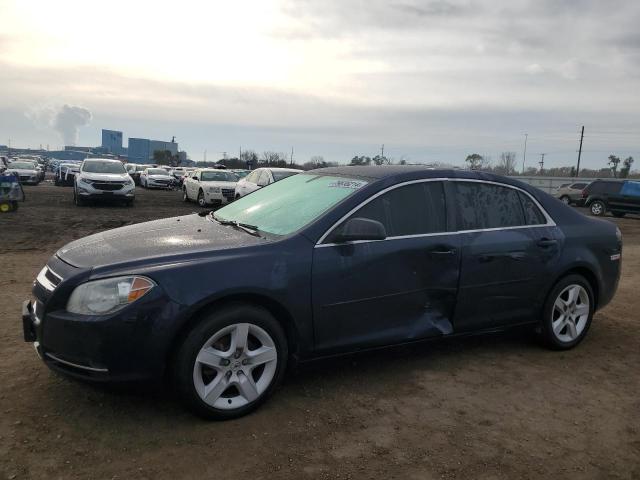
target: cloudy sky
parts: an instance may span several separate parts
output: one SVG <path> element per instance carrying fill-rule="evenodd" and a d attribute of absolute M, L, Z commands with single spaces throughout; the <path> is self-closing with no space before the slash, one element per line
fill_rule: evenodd
<path fill-rule="evenodd" d="M 545 152 L 545 166 L 570 165 L 576 161 L 580 127 L 585 124 L 584 163 L 589 167 L 604 166 L 609 153 L 640 158 L 640 2 L 607 0 L 457 1 L 378 0 L 212 1 L 187 0 L 173 1 L 0 0 L 0 145 L 60 147 L 66 140 L 82 145 L 99 145 L 101 128 L 124 130 L 124 136 L 170 139 L 173 135 L 194 160 L 220 158 L 222 152 L 236 154 L 239 148 L 293 152 L 297 161 L 321 154 L 327 160 L 346 162 L 356 154 L 375 155 L 383 142 L 388 156 L 419 162 L 442 161 L 460 165 L 468 153 L 478 152 L 496 159 L 501 151 L 515 150 L 521 163 L 525 132 L 528 136 L 527 165 L 533 166 Z"/>

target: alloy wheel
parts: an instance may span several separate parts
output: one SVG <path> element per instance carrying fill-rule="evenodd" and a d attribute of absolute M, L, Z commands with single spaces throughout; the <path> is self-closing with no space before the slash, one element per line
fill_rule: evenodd
<path fill-rule="evenodd" d="M 553 333 L 558 340 L 565 343 L 572 342 L 581 335 L 587 323 L 590 312 L 590 305 L 589 294 L 582 285 L 573 284 L 564 288 L 557 297 L 554 303 L 551 320 Z"/>
<path fill-rule="evenodd" d="M 598 216 L 603 214 L 604 212 L 604 207 L 602 203 L 598 202 L 594 202 L 591 206 L 591 213 L 594 215 Z"/>
<path fill-rule="evenodd" d="M 201 191 L 198 196 L 198 202 L 199 206 L 204 207 L 206 206 L 206 201 L 204 195 L 205 194 Z"/>
<path fill-rule="evenodd" d="M 268 388 L 272 382 L 276 373 L 277 361 L 277 350 L 275 342 L 265 330 L 251 323 L 237 323 L 223 328 L 208 339 L 197 354 L 193 369 L 193 380 L 196 392 L 203 401 L 212 407 L 224 410 L 231 410 L 242 407 L 258 399 Z"/>
<path fill-rule="evenodd" d="M 567 205 L 570 204 L 570 200 L 568 196 L 563 196 L 561 199 L 562 202 Z"/>

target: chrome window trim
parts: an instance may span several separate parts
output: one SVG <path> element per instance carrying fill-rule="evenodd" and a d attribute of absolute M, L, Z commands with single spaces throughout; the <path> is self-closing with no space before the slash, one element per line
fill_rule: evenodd
<path fill-rule="evenodd" d="M 556 226 L 555 221 L 535 198 L 527 191 L 519 187 L 499 182 L 479 179 L 467 179 L 459 178 L 437 177 L 439 178 L 420 179 L 403 182 L 386 188 L 365 200 L 352 209 L 331 226 L 320 238 L 317 242 L 314 248 L 321 248 L 339 245 L 365 243 L 413 238 L 449 235 L 453 235 L 476 232 L 484 232 L 521 229 L 522 228 L 532 228 Z M 438 232 L 388 237 L 382 240 L 360 240 L 338 244 L 334 243 L 322 243 L 331 232 L 347 218 L 362 207 L 387 192 L 408 185 L 435 181 L 448 182 L 463 182 L 482 183 L 500 186 L 514 189 L 523 193 L 529 197 L 544 215 L 547 223 L 534 225 L 523 225 L 507 227 L 500 227 L 480 229 L 458 230 L 447 232 Z"/>

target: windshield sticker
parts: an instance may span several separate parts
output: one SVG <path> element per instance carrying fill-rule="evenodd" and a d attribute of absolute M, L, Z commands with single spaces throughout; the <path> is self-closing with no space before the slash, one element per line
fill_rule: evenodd
<path fill-rule="evenodd" d="M 356 190 L 359 189 L 368 183 L 363 181 L 347 180 L 339 180 L 328 184 L 328 187 L 341 188 L 347 188 Z"/>

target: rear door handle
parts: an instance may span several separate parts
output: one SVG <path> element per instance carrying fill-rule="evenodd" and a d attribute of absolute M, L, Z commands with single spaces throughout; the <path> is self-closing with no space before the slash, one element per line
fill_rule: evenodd
<path fill-rule="evenodd" d="M 456 249 L 442 246 L 444 247 L 436 247 L 428 252 L 431 254 L 436 255 L 453 255 L 457 253 Z"/>
<path fill-rule="evenodd" d="M 557 240 L 553 239 L 543 238 L 539 240 L 538 239 L 537 245 L 542 248 L 546 248 L 557 245 Z"/>

